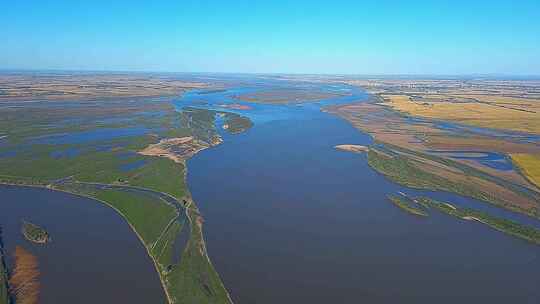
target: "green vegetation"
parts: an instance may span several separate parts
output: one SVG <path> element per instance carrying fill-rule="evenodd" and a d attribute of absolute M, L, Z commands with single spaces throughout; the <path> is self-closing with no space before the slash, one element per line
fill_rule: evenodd
<path fill-rule="evenodd" d="M 219 137 L 215 128 L 215 120 L 216 112 L 214 111 L 189 107 L 185 107 L 180 114 L 180 125 L 182 129 L 190 129 L 190 135 L 198 139 L 207 143 L 213 143 L 216 139 L 216 137 Z"/>
<path fill-rule="evenodd" d="M 428 216 L 428 215 L 425 211 L 415 207 L 411 205 L 409 201 L 407 199 L 393 195 L 389 195 L 388 198 L 393 204 L 411 214 L 419 216 Z"/>
<path fill-rule="evenodd" d="M 202 232 L 202 220 L 197 210 L 189 209 L 188 214 L 192 229 L 190 239 L 182 255 L 179 265 L 175 266 L 167 276 L 170 288 L 178 303 L 230 303 L 231 301 L 225 288 L 207 255 Z"/>
<path fill-rule="evenodd" d="M 186 209 L 189 219 L 186 219 L 184 214 L 178 214 L 172 206 L 164 204 L 156 198 L 128 192 L 121 190 L 95 190 L 93 196 L 109 204 L 119 211 L 128 221 L 143 241 L 153 259 L 171 298 L 174 303 L 229 303 L 227 292 L 217 273 L 207 257 L 201 227 L 202 219 L 196 209 Z M 174 245 L 178 235 L 184 229 L 190 229 L 189 240 L 182 252 L 174 252 Z M 174 256 L 181 254 L 180 262 L 177 264 L 173 263 Z M 188 228 L 185 224 L 185 219 L 190 223 Z"/>
<path fill-rule="evenodd" d="M 184 229 L 189 229 L 189 227 L 186 227 L 184 222 L 175 219 L 169 227 L 165 229 L 161 235 L 151 248 L 151 254 L 156 260 L 159 266 L 162 271 L 168 271 L 169 267 L 174 264 L 173 260 L 175 256 L 180 254 L 174 251 L 174 247 L 176 239 L 180 233 L 182 233 Z"/>
<path fill-rule="evenodd" d="M 27 240 L 35 243 L 42 244 L 48 243 L 50 241 L 50 237 L 47 231 L 43 228 L 39 226 L 29 222 L 25 221 L 23 221 L 22 229 L 22 233 Z"/>
<path fill-rule="evenodd" d="M 226 121 L 225 122 L 228 127 L 227 126 L 227 131 L 232 134 L 236 134 L 241 133 L 252 127 L 253 125 L 252 121 L 248 118 L 234 113 L 226 113 L 225 116 Z"/>
<path fill-rule="evenodd" d="M 519 196 L 526 197 L 535 201 L 537 194 L 525 192 L 517 189 L 517 187 L 492 176 L 482 173 L 475 169 L 449 160 L 430 155 L 426 155 L 415 151 L 410 151 L 390 145 L 385 145 L 384 147 L 370 148 L 368 155 L 368 164 L 374 169 L 395 182 L 408 187 L 422 189 L 447 191 L 488 202 L 519 212 L 535 217 L 539 217 L 538 208 L 535 207 L 527 209 L 520 208 L 504 200 L 498 195 L 487 187 L 482 187 L 471 182 L 470 178 L 473 177 L 501 186 L 513 192 L 514 195 Z M 465 179 L 453 179 L 447 178 L 443 175 L 450 173 L 445 170 L 439 170 L 442 174 L 437 174 L 434 170 L 430 171 L 420 168 L 420 162 L 411 157 L 417 157 L 451 168 L 455 168 L 461 171 Z M 412 155 L 409 157 L 405 154 Z"/>
<path fill-rule="evenodd" d="M 118 211 L 126 220 L 139 237 L 154 261 L 170 303 L 229 303 L 228 294 L 207 256 L 202 231 L 202 221 L 193 202 L 190 203 L 190 210 L 185 210 L 181 202 L 190 198 L 185 181 L 186 167 L 167 158 L 143 155 L 136 153 L 164 138 L 192 136 L 197 140 L 212 143 L 219 142 L 220 138 L 215 127 L 216 112 L 202 109 L 187 108 L 178 113 L 170 106 L 159 105 L 157 113 L 140 111 L 138 104 L 132 104 L 128 110 L 124 103 L 116 107 L 104 103 L 105 110 L 95 109 L 100 112 L 88 113 L 81 109 L 79 103 L 69 110 L 41 109 L 48 114 L 43 117 L 37 114 L 41 111 L 29 111 L 28 116 L 22 111 L 9 112 L 8 142 L 0 147 L 0 183 L 40 186 L 73 193 L 97 199 Z M 107 132 L 120 132 L 118 136 L 102 139 L 98 136 L 90 141 L 49 142 L 38 137 L 64 133 L 71 134 L 88 130 L 92 132 L 103 128 Z M 126 128 L 145 128 L 151 131 L 141 135 L 122 134 Z M 230 119 L 235 126 L 233 130 L 245 127 L 247 122 L 233 114 Z M 184 247 L 175 245 L 180 233 L 187 233 L 188 244 Z M 68 121 L 73 117 L 82 117 L 74 123 Z M 7 114 L 0 110 L 0 121 Z"/>
<path fill-rule="evenodd" d="M 392 156 L 388 156 L 375 149 L 370 149 L 368 153 L 368 164 L 373 168 L 399 184 L 413 188 L 440 190 L 458 193 L 463 195 L 485 200 L 489 199 L 489 194 L 470 188 L 467 184 L 463 183 L 455 182 L 437 175 L 425 171 L 420 169 L 411 161 L 407 157 L 400 155 Z"/>
<path fill-rule="evenodd" d="M 143 240 L 146 246 L 151 246 L 159 237 L 169 222 L 177 216 L 175 208 L 165 203 L 158 198 L 138 193 L 119 190 L 99 190 L 95 195 L 96 198 L 109 204 L 120 212 L 133 227 Z"/>
<path fill-rule="evenodd" d="M 22 155 L 12 158 L 0 159 L 1 172 L 0 181 L 5 183 L 39 185 L 45 185 L 53 183 L 57 180 L 67 177 L 72 177 L 77 180 L 85 182 L 95 182 L 111 184 L 118 183 L 148 188 L 158 191 L 168 193 L 174 196 L 181 197 L 186 193 L 186 187 L 184 183 L 184 166 L 167 159 L 139 155 L 135 153 L 136 147 L 124 146 L 115 151 L 107 151 L 86 153 L 70 159 L 56 159 L 50 156 L 49 150 L 43 151 L 38 147 L 33 151 L 34 157 Z M 120 169 L 125 165 L 144 160 L 144 165 L 138 168 L 127 171 Z M 129 155 L 124 157 L 121 155 Z"/>
<path fill-rule="evenodd" d="M 459 208 L 447 203 L 437 201 L 426 197 L 423 197 L 418 199 L 421 204 L 435 208 L 440 211 L 447 214 L 461 219 L 470 220 L 474 220 L 487 225 L 492 228 L 505 233 L 528 241 L 540 245 L 540 230 L 529 226 L 524 225 L 505 219 L 493 216 L 483 212 L 469 208 Z"/>

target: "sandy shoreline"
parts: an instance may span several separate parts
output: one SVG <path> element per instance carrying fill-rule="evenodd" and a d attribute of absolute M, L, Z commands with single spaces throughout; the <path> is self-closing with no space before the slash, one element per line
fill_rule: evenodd
<path fill-rule="evenodd" d="M 153 156 L 164 157 L 172 160 L 177 163 L 183 163 L 197 153 L 212 146 L 219 144 L 222 142 L 221 138 L 217 139 L 211 144 L 198 140 L 191 136 L 186 137 L 162 139 L 158 143 L 150 145 L 137 153 L 147 156 Z"/>
<path fill-rule="evenodd" d="M 334 148 L 338 150 L 349 152 L 357 153 L 361 153 L 368 152 L 369 150 L 369 148 L 365 146 L 359 145 L 348 144 L 344 144 L 342 145 L 336 145 Z"/>

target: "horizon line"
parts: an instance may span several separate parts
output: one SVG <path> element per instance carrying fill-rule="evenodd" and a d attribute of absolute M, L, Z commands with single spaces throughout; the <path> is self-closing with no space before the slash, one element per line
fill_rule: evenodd
<path fill-rule="evenodd" d="M 203 71 L 194 72 L 192 71 L 167 71 L 149 70 L 93 69 L 64 69 L 48 68 L 44 69 L 22 68 L 0 68 L 0 73 L 4 73 L 8 72 L 15 73 L 19 72 L 24 73 L 39 72 L 74 73 L 101 73 L 106 74 L 110 73 L 127 74 L 133 73 L 134 74 L 198 74 L 249 75 L 294 75 L 317 76 L 348 76 L 371 77 L 417 77 L 421 76 L 440 77 L 508 77 L 531 78 L 540 78 L 540 74 L 510 73 L 319 73 L 291 72 L 233 72 L 229 71 L 225 72 L 221 71 L 217 72 Z"/>

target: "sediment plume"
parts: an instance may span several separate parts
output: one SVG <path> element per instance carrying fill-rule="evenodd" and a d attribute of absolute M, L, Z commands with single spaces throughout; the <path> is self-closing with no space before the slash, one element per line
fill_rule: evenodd
<path fill-rule="evenodd" d="M 9 291 L 17 304 L 34 304 L 38 303 L 40 288 L 40 284 L 38 279 L 40 275 L 39 267 L 37 257 L 20 246 L 17 246 L 14 253 L 15 261 L 15 266 L 9 281 Z"/>

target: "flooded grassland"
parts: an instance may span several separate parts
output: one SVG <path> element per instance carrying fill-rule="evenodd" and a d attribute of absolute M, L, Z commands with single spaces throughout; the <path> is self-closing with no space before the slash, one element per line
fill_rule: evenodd
<path fill-rule="evenodd" d="M 23 107 L 14 102 L 0 110 L 5 126 L 0 147 L 0 179 L 4 184 L 32 186 L 72 193 L 101 202 L 123 217 L 145 248 L 140 252 L 139 257 L 146 251 L 152 262 L 161 282 L 152 302 L 182 303 L 195 301 L 222 303 L 229 301 L 227 292 L 207 256 L 202 230 L 203 220 L 185 185 L 185 161 L 199 151 L 219 144 L 221 140 L 215 129 L 215 119 L 220 115 L 228 118 L 231 133 L 237 134 L 250 127 L 243 117 L 231 113 L 192 109 L 177 111 L 167 99 L 134 99 L 94 101 L 36 102 Z M 136 284 L 135 280 L 148 281 L 156 276 L 150 274 L 129 275 L 123 284 Z M 15 202 L 3 201 L 2 209 L 8 214 L 13 210 Z M 51 205 L 49 213 L 65 214 L 64 210 Z M 96 224 L 92 229 L 106 233 L 106 228 Z M 141 297 L 132 302 L 147 303 L 148 297 Z M 62 290 L 52 289 L 43 294 L 59 294 Z M 64 245 L 56 236 L 52 246 Z M 111 303 L 115 302 L 112 289 L 109 293 Z M 22 230 L 7 230 L 10 236 Z M 77 201 L 82 199 L 74 197 L 73 204 L 77 207 Z M 54 280 L 62 281 L 62 276 L 55 276 Z M 65 229 L 69 229 L 70 223 L 65 223 Z M 103 248 L 98 244 L 94 244 L 94 248 Z M 19 239 L 7 238 L 9 242 Z M 118 216 L 116 221 L 123 222 Z"/>

